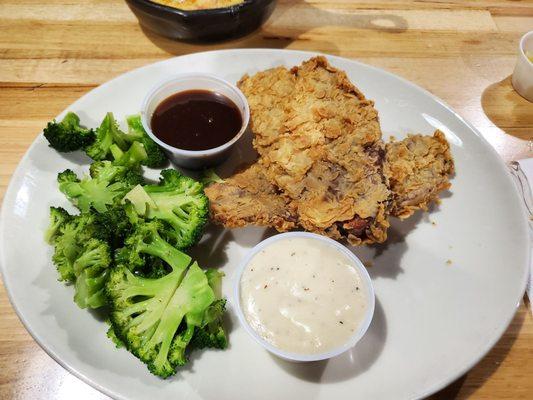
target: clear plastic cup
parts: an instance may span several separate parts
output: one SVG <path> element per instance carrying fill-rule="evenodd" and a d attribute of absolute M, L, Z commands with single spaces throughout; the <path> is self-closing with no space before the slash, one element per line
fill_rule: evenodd
<path fill-rule="evenodd" d="M 309 362 L 323 360 L 335 357 L 355 346 L 365 334 L 369 327 L 373 317 L 375 305 L 375 296 L 371 279 L 364 265 L 354 254 L 341 244 L 327 237 L 311 233 L 303 232 L 292 232 L 279 234 L 262 241 L 249 251 L 238 267 L 234 277 L 233 300 L 236 307 L 236 311 L 240 322 L 250 336 L 260 345 L 273 354 L 285 360 L 297 362 Z M 349 339 L 335 348 L 329 351 L 321 353 L 306 354 L 287 352 L 276 347 L 260 336 L 249 324 L 243 312 L 240 299 L 240 284 L 243 273 L 254 256 L 263 249 L 273 243 L 288 238 L 305 238 L 322 242 L 334 248 L 344 255 L 351 261 L 353 266 L 359 274 L 361 279 L 361 283 L 364 287 L 366 295 L 367 307 L 365 314 L 358 328 Z"/>
<path fill-rule="evenodd" d="M 249 123 L 250 113 L 248 103 L 243 93 L 234 85 L 225 80 L 210 74 L 196 74 L 192 73 L 177 75 L 165 80 L 154 87 L 146 96 L 142 104 L 141 111 L 142 124 L 149 136 L 159 145 L 163 148 L 172 162 L 177 165 L 189 169 L 203 169 L 221 163 L 229 156 L 233 147 L 243 135 Z M 242 126 L 239 132 L 229 141 L 215 148 L 198 151 L 186 150 L 174 147 L 160 140 L 153 132 L 151 128 L 152 115 L 159 104 L 166 99 L 174 94 L 189 90 L 207 90 L 219 93 L 233 101 L 240 111 L 242 119 Z"/>

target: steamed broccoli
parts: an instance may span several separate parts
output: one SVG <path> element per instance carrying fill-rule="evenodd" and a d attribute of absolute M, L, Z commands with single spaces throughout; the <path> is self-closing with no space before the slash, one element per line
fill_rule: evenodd
<path fill-rule="evenodd" d="M 206 275 L 209 285 L 212 289 L 215 295 L 216 299 L 206 310 L 202 316 L 202 320 L 191 341 L 191 347 L 199 349 L 210 348 L 225 349 L 227 346 L 227 340 L 225 332 L 222 325 L 222 318 L 225 311 L 226 300 L 221 297 L 221 284 L 224 273 L 212 268 L 206 270 Z"/>
<path fill-rule="evenodd" d="M 49 230 L 53 230 L 54 234 L 50 236 L 54 249 L 53 261 L 57 268 L 59 275 L 59 280 L 76 284 L 74 300 L 82 308 L 96 308 L 106 304 L 106 299 L 102 286 L 107 278 L 108 269 L 112 263 L 111 249 L 107 241 L 110 234 L 103 234 L 102 221 L 98 222 L 99 215 L 92 213 L 88 213 L 76 215 L 70 215 L 64 209 L 51 207 L 50 212 L 51 224 Z"/>
<path fill-rule="evenodd" d="M 95 238 L 106 241 L 112 250 L 122 247 L 127 236 L 129 236 L 133 230 L 134 225 L 138 217 L 137 216 L 134 210 L 130 210 L 131 206 L 130 204 L 122 206 L 118 205 L 109 207 L 107 210 L 101 213 L 94 213 Z"/>
<path fill-rule="evenodd" d="M 227 348 L 227 338 L 222 325 L 222 318 L 225 311 L 226 299 L 217 299 L 206 309 L 201 323 L 199 327 L 195 332 L 190 343 L 191 347 L 196 349 L 211 348 L 223 349 Z"/>
<path fill-rule="evenodd" d="M 98 161 L 91 164 L 90 171 L 90 177 L 93 179 L 106 180 L 115 182 L 119 180 L 132 187 L 143 184 L 145 183 L 141 170 L 135 168 L 131 169 L 115 165 L 109 161 Z"/>
<path fill-rule="evenodd" d="M 93 238 L 86 242 L 81 253 L 73 263 L 73 268 L 75 276 L 75 294 L 74 299 L 80 308 L 97 308 L 106 304 L 106 297 L 104 291 L 104 286 L 109 270 L 108 268 L 112 263 L 110 246 L 104 241 Z"/>
<path fill-rule="evenodd" d="M 68 212 L 64 209 L 60 207 L 50 207 L 50 222 L 49 226 L 45 232 L 45 240 L 48 244 L 52 244 L 57 234 L 60 227 L 65 223 L 70 220 L 71 217 Z"/>
<path fill-rule="evenodd" d="M 112 113 L 108 112 L 106 115 L 100 126 L 96 130 L 96 136 L 94 142 L 88 146 L 85 150 L 88 156 L 95 160 L 104 160 L 110 158 L 111 152 L 111 146 L 114 144 L 119 147 L 122 151 L 126 151 L 129 147 L 129 143 L 126 139 L 126 134 L 121 131 Z"/>
<path fill-rule="evenodd" d="M 222 279 L 225 275 L 224 273 L 216 269 L 210 268 L 209 267 L 206 271 L 206 275 L 208 279 L 208 282 L 210 286 L 213 290 L 217 298 L 221 298 L 222 294 Z"/>
<path fill-rule="evenodd" d="M 93 143 L 85 149 L 88 156 L 97 161 L 120 158 L 121 153 L 126 151 L 135 144 L 137 147 L 142 147 L 144 151 L 144 156 L 140 163 L 150 167 L 161 167 L 166 164 L 167 158 L 162 150 L 147 134 L 142 126 L 141 120 L 139 115 L 131 116 L 127 118 L 128 128 L 128 134 L 122 131 L 119 126 L 112 113 L 107 113 L 101 124 L 96 130 L 95 138 Z"/>
<path fill-rule="evenodd" d="M 218 174 L 214 171 L 215 170 L 211 168 L 203 171 L 200 177 L 200 182 L 205 186 L 207 186 L 212 183 L 224 183 L 225 181 L 217 175 Z"/>
<path fill-rule="evenodd" d="M 95 139 L 95 135 L 93 130 L 84 128 L 80 126 L 80 118 L 74 113 L 69 111 L 61 122 L 57 122 L 55 121 L 49 122 L 43 132 L 51 147 L 61 152 L 69 152 L 82 149 L 91 144 Z"/>
<path fill-rule="evenodd" d="M 137 167 L 146 161 L 148 156 L 144 146 L 140 142 L 134 141 L 125 153 L 116 145 L 111 145 L 111 152 L 114 159 L 113 163 L 114 165 L 132 168 L 133 167 Z"/>
<path fill-rule="evenodd" d="M 158 219 L 167 223 L 172 228 L 165 231 L 165 237 L 172 240 L 175 246 L 182 249 L 190 247 L 199 241 L 208 218 L 208 199 L 203 190 L 202 184 L 172 169 L 162 170 L 159 185 L 147 185 L 141 188 L 137 187 L 125 196 L 124 200 L 130 201 L 140 215 L 149 219 Z"/>
<path fill-rule="evenodd" d="M 84 213 L 89 212 L 92 206 L 97 212 L 104 212 L 112 205 L 118 202 L 135 186 L 144 180 L 138 171 L 119 166 L 115 166 L 110 162 L 99 162 L 97 166 L 92 166 L 91 171 L 92 177 L 85 177 L 80 180 L 74 172 L 70 170 L 66 170 L 58 174 L 59 189 L 66 197 Z"/>
<path fill-rule="evenodd" d="M 124 343 L 118 338 L 111 324 L 110 320 L 106 320 L 106 322 L 110 325 L 107 332 L 107 337 L 114 343 L 116 348 L 121 348 L 125 347 Z"/>
<path fill-rule="evenodd" d="M 95 178 L 107 180 L 127 180 L 131 185 L 135 185 L 144 183 L 144 179 L 142 177 L 142 169 L 140 168 L 140 164 L 146 157 L 146 153 L 142 145 L 135 141 L 126 152 L 123 152 L 114 145 L 112 146 L 117 148 L 113 151 L 115 159 L 111 161 L 106 160 L 93 162 L 90 166 L 90 174 L 91 178 Z"/>
<path fill-rule="evenodd" d="M 225 332 L 222 325 L 222 318 L 225 311 L 226 300 L 220 297 L 221 279 L 225 274 L 213 269 L 207 269 L 205 273 L 208 283 L 212 290 L 215 297 L 211 305 L 201 312 L 187 314 L 186 319 L 186 327 L 181 332 L 177 334 L 174 341 L 173 340 L 169 360 L 177 365 L 184 365 L 187 361 L 186 350 L 210 348 L 225 349 L 227 346 L 227 340 Z"/>
<path fill-rule="evenodd" d="M 136 267 L 142 254 L 146 254 L 160 258 L 169 265 L 171 272 L 160 278 L 154 279 L 133 275 L 130 264 L 121 264 L 112 269 L 106 285 L 106 292 L 111 305 L 111 320 L 114 331 L 132 353 L 146 363 L 150 371 L 156 375 L 165 378 L 173 374 L 176 366 L 186 363 L 185 348 L 194 335 L 194 329 L 202 323 L 204 313 L 216 298 L 206 275 L 195 262 L 189 267 L 191 261 L 190 257 L 176 249 L 162 238 L 158 232 L 162 225 L 158 221 L 138 225 L 135 232 L 126 241 L 126 248 L 122 250 L 121 261 L 128 261 Z"/>
<path fill-rule="evenodd" d="M 75 281 L 75 276 L 73 266 L 73 264 L 80 250 L 80 244 L 77 239 L 77 226 L 72 223 L 67 223 L 60 227 L 58 235 L 54 243 L 54 253 L 52 257 L 52 260 L 55 265 L 58 272 L 60 281 L 73 282 Z"/>
<path fill-rule="evenodd" d="M 70 216 L 67 212 L 62 222 L 57 228 L 53 237 L 54 253 L 52 259 L 58 271 L 60 281 L 75 282 L 74 263 L 82 250 L 84 241 L 88 240 L 91 237 L 92 231 L 93 216 L 89 214 L 76 216 Z M 52 207 L 51 212 L 52 221 L 54 221 L 56 216 L 57 210 Z"/>
<path fill-rule="evenodd" d="M 139 115 L 127 117 L 128 133 L 122 132 L 112 114 L 108 113 L 96 132 L 79 127 L 79 118 L 70 112 L 61 123 L 52 122 L 44 131 L 52 147 L 62 151 L 82 149 L 95 160 L 89 168 L 89 175 L 80 178 L 69 168 L 57 175 L 60 190 L 82 213 L 72 216 L 64 208 L 50 207 L 50 223 L 45 235 L 45 240 L 54 247 L 53 261 L 58 271 L 60 281 L 74 284 L 74 299 L 80 308 L 95 308 L 107 306 L 111 327 L 107 333 L 117 346 L 124 346 L 144 362 L 155 375 L 165 378 L 173 374 L 177 366 L 185 365 L 190 350 L 208 347 L 223 349 L 228 345 L 222 322 L 226 302 L 220 295 L 221 272 L 209 269 L 204 271 L 180 250 L 195 244 L 200 238 L 208 217 L 208 200 L 204 193 L 202 184 L 174 170 L 163 170 L 158 184 L 145 185 L 141 165 L 161 168 L 167 161 L 162 149 L 144 132 Z"/>
<path fill-rule="evenodd" d="M 143 128 L 140 115 L 134 115 L 127 117 L 128 133 L 123 132 L 112 113 L 107 113 L 99 127 L 95 130 L 81 127 L 79 118 L 75 113 L 69 112 L 61 122 L 49 122 L 43 133 L 50 146 L 61 152 L 67 152 L 84 149 L 87 155 L 96 161 L 108 160 L 120 158 L 120 155 L 134 145 L 138 148 L 142 147 L 144 155 L 139 162 L 144 165 L 154 168 L 162 168 L 168 163 L 166 155 L 156 142 L 151 139 Z"/>
<path fill-rule="evenodd" d="M 127 136 L 128 140 L 134 140 L 140 142 L 144 147 L 148 156 L 146 160 L 142 164 L 152 168 L 160 168 L 165 166 L 168 162 L 166 155 L 156 142 L 151 139 L 145 131 L 141 121 L 141 117 L 138 113 L 137 115 L 132 115 L 126 118 L 128 126 L 128 134 Z"/>

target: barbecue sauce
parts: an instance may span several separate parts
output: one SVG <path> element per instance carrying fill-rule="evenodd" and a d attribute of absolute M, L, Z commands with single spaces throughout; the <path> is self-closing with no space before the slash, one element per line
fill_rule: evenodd
<path fill-rule="evenodd" d="M 180 149 L 197 151 L 215 148 L 226 143 L 236 136 L 241 129 L 243 123 L 241 114 L 237 106 L 228 98 L 222 94 L 207 90 L 190 90 L 177 93 L 167 98 L 159 104 L 153 114 L 151 121 L 151 128 L 156 137 L 169 145 Z"/>

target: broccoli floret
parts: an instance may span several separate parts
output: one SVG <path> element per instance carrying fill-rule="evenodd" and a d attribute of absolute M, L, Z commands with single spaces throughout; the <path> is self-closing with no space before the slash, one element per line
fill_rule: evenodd
<path fill-rule="evenodd" d="M 147 156 L 143 146 L 139 142 L 134 142 L 126 152 L 124 152 L 115 145 L 112 145 L 114 161 L 104 160 L 96 161 L 91 164 L 90 169 L 91 176 L 94 178 L 100 174 L 100 170 L 105 167 L 106 169 L 112 166 L 116 168 L 119 174 L 124 174 L 128 169 L 134 170 L 140 174 L 142 173 L 140 166 L 141 163 Z"/>
<path fill-rule="evenodd" d="M 88 156 L 95 160 L 104 160 L 110 158 L 111 154 L 111 146 L 114 144 L 118 146 L 121 150 L 125 151 L 129 148 L 129 143 L 126 139 L 126 134 L 121 131 L 112 113 L 107 113 L 101 124 L 96 130 L 96 136 L 94 142 L 85 149 Z"/>
<path fill-rule="evenodd" d="M 129 169 L 123 177 L 122 180 L 124 183 L 128 185 L 130 189 L 138 185 L 142 185 L 145 184 L 145 180 L 141 172 L 140 174 L 137 170 L 131 169 Z"/>
<path fill-rule="evenodd" d="M 223 179 L 219 177 L 213 169 L 207 169 L 202 172 L 200 179 L 200 182 L 205 186 L 207 186 L 212 183 L 224 183 Z"/>
<path fill-rule="evenodd" d="M 52 260 L 56 267 L 59 274 L 59 281 L 74 282 L 75 280 L 75 276 L 73 268 L 73 264 L 80 250 L 80 244 L 76 238 L 77 232 L 77 228 L 75 224 L 71 223 L 67 223 L 59 228 L 59 233 L 54 244 L 54 253 L 52 257 Z"/>
<path fill-rule="evenodd" d="M 122 167 L 118 168 L 113 165 L 111 161 L 96 161 L 89 165 L 89 173 L 90 177 L 94 179 L 100 177 L 114 176 L 119 175 L 119 171 L 126 171 L 126 169 Z"/>
<path fill-rule="evenodd" d="M 144 254 L 142 257 L 144 263 L 133 270 L 134 274 L 147 278 L 160 278 L 166 275 L 171 272 L 170 266 L 160 259 L 160 258 Z"/>
<path fill-rule="evenodd" d="M 218 299 L 209 306 L 205 312 L 200 327 L 196 329 L 193 337 L 190 343 L 191 347 L 197 349 L 210 348 L 223 349 L 227 348 L 227 337 L 222 325 L 222 318 L 225 311 L 226 299 Z"/>
<path fill-rule="evenodd" d="M 145 162 L 148 156 L 144 146 L 140 142 L 134 141 L 131 145 L 127 151 L 123 152 L 118 146 L 114 145 L 112 147 L 112 152 L 114 159 L 113 164 L 117 165 L 131 168 L 139 165 Z"/>
<path fill-rule="evenodd" d="M 140 257 L 143 255 L 150 255 L 159 258 L 168 264 L 173 272 L 181 268 L 183 272 L 189 264 L 191 260 L 189 256 L 175 248 L 172 245 L 162 238 L 159 232 L 162 228 L 162 224 L 157 221 L 138 224 L 133 234 L 128 237 L 125 242 L 126 246 L 118 252 L 121 253 L 120 262 L 127 265 L 141 265 L 145 261 Z"/>
<path fill-rule="evenodd" d="M 107 333 L 107 337 L 112 340 L 116 347 L 117 348 L 121 348 L 125 347 L 124 343 L 118 338 L 111 324 L 110 320 L 105 321 L 110 325 L 108 330 Z"/>
<path fill-rule="evenodd" d="M 51 147 L 61 152 L 69 152 L 82 149 L 89 145 L 94 141 L 95 137 L 94 131 L 80 126 L 80 118 L 74 113 L 69 111 L 61 122 L 57 122 L 55 121 L 49 122 L 43 132 Z"/>
<path fill-rule="evenodd" d="M 132 187 L 146 183 L 145 181 L 140 168 L 134 166 L 130 168 L 115 164 L 114 162 L 108 161 L 96 161 L 90 165 L 90 174 L 91 178 L 96 179 L 112 181 L 120 181 Z"/>
<path fill-rule="evenodd" d="M 141 216 L 150 219 L 158 219 L 166 222 L 173 229 L 167 229 L 164 236 L 172 241 L 175 246 L 182 249 L 190 247 L 199 241 L 203 233 L 203 229 L 208 219 L 208 199 L 203 190 L 202 184 L 172 169 L 162 170 L 159 185 L 147 185 L 143 187 L 144 194 L 139 193 L 138 186 L 123 199 L 130 201 Z M 147 201 L 148 197 L 152 201 Z"/>
<path fill-rule="evenodd" d="M 225 275 L 224 273 L 216 269 L 210 268 L 206 270 L 206 275 L 208 279 L 208 282 L 210 286 L 213 290 L 218 299 L 222 297 L 222 279 Z"/>
<path fill-rule="evenodd" d="M 138 168 L 134 166 L 130 167 L 118 165 L 114 162 L 108 161 L 94 161 L 90 166 L 89 173 L 90 171 L 90 177 L 94 179 L 98 179 L 110 181 L 121 179 L 125 177 L 129 171 L 133 171 L 137 175 L 141 176 L 142 171 Z"/>
<path fill-rule="evenodd" d="M 109 270 L 108 268 L 111 264 L 111 253 L 109 245 L 104 241 L 92 238 L 86 242 L 82 251 L 73 263 L 73 268 L 75 276 L 75 292 L 74 299 L 80 308 L 97 308 L 106 304 L 106 298 L 104 290 L 104 285 L 108 275 Z"/>
<path fill-rule="evenodd" d="M 171 365 L 177 366 L 181 366 L 185 365 L 188 361 L 186 350 L 195 334 L 195 325 L 191 324 L 188 319 L 186 315 L 185 322 L 185 328 L 181 330 L 181 332 L 177 333 L 172 341 L 170 349 L 168 358 Z"/>
<path fill-rule="evenodd" d="M 216 299 L 209 307 L 202 316 L 202 320 L 191 341 L 191 347 L 199 349 L 210 348 L 225 349 L 227 346 L 227 338 L 222 323 L 222 318 L 225 311 L 226 300 L 222 299 L 221 290 L 222 277 L 224 276 L 224 273 L 215 269 L 207 269 L 206 274 L 209 286 L 213 289 Z"/>
<path fill-rule="evenodd" d="M 71 217 L 68 212 L 64 209 L 60 207 L 50 207 L 50 223 L 48 228 L 45 233 L 45 239 L 47 243 L 52 244 L 61 225 L 69 221 Z"/>
<path fill-rule="evenodd" d="M 66 169 L 58 174 L 57 179 L 57 180 L 59 184 L 66 183 L 75 183 L 80 182 L 79 178 L 77 176 L 72 170 L 68 169 Z"/>
<path fill-rule="evenodd" d="M 227 348 L 227 338 L 222 324 L 222 320 L 225 310 L 226 300 L 221 298 L 221 279 L 225 274 L 215 269 L 207 269 L 205 272 L 208 282 L 215 296 L 215 300 L 204 312 L 197 314 L 188 314 L 186 320 L 186 328 L 177 336 L 172 345 L 170 359 L 175 361 L 177 365 L 183 365 L 187 360 L 185 350 L 210 348 L 223 349 Z"/>
<path fill-rule="evenodd" d="M 150 138 L 144 129 L 141 120 L 141 116 L 137 114 L 127 117 L 128 131 L 127 137 L 131 140 L 132 139 L 141 143 L 146 151 L 147 155 L 147 159 L 143 161 L 143 165 L 153 168 L 161 168 L 168 164 L 167 158 L 164 152 L 158 144 Z"/>
<path fill-rule="evenodd" d="M 52 259 L 57 268 L 60 281 L 75 283 L 75 293 L 74 300 L 82 308 L 96 308 L 105 304 L 106 300 L 103 288 L 108 273 L 107 269 L 112 263 L 111 249 L 107 242 L 110 234 L 103 230 L 103 223 L 109 222 L 110 218 L 105 216 L 99 223 L 96 218 L 102 218 L 96 213 L 87 213 L 76 215 L 69 215 L 65 210 L 51 207 L 51 213 L 54 219 L 54 225 L 60 220 L 53 236 L 54 254 Z"/>
<path fill-rule="evenodd" d="M 134 234 L 126 240 L 126 250 L 122 250 L 121 261 L 132 261 L 135 266 L 140 254 L 146 254 L 160 258 L 171 267 L 171 272 L 162 277 L 155 279 L 138 276 L 131 272 L 129 264 L 122 264 L 112 269 L 110 276 L 106 284 L 106 290 L 112 309 L 110 317 L 115 333 L 125 344 L 128 349 L 145 363 L 153 374 L 165 378 L 173 374 L 176 366 L 183 364 L 186 359 L 183 345 L 194 332 L 194 327 L 189 321 L 198 321 L 198 315 L 204 315 L 205 311 L 216 298 L 209 284 L 207 277 L 195 262 L 189 267 L 191 258 L 173 247 L 159 236 L 160 223 L 150 222 L 138 226 Z M 184 321 L 186 326 L 185 330 L 189 334 L 178 331 Z"/>
<path fill-rule="evenodd" d="M 70 170 L 63 171 L 58 176 L 59 190 L 75 205 L 84 213 L 88 213 L 92 206 L 98 212 L 105 212 L 110 206 L 119 201 L 136 185 L 142 180 L 142 177 L 137 171 L 115 166 L 110 163 L 103 162 L 96 167 L 92 168 L 91 172 L 95 178 L 86 177 L 81 180 Z"/>
<path fill-rule="evenodd" d="M 132 212 L 128 212 L 128 208 L 132 206 L 128 204 L 124 206 L 112 206 L 102 213 L 94 213 L 95 237 L 107 242 L 113 250 L 122 247 L 126 238 L 132 233 L 133 227 L 137 220 L 132 221 L 130 215 L 138 216 Z"/>
<path fill-rule="evenodd" d="M 54 236 L 54 253 L 52 259 L 58 271 L 60 281 L 74 282 L 76 278 L 74 268 L 74 264 L 79 255 L 83 250 L 84 245 L 94 234 L 94 225 L 93 227 L 94 217 L 90 214 L 82 214 L 75 216 L 71 216 L 63 223 L 59 226 Z"/>

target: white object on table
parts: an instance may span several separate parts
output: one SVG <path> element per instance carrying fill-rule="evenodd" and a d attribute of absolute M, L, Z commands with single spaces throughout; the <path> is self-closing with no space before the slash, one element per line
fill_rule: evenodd
<path fill-rule="evenodd" d="M 533 53 L 533 31 L 528 31 L 521 39 L 519 43 L 518 56 L 517 62 L 512 77 L 512 84 L 515 90 L 523 97 L 533 103 L 533 62 L 528 59 L 526 52 Z"/>
<path fill-rule="evenodd" d="M 509 163 L 511 172 L 515 179 L 518 188 L 523 198 L 531 229 L 531 235 L 533 241 L 533 200 L 530 183 L 533 182 L 533 158 L 531 158 Z M 527 294 L 530 301 L 533 301 L 533 245 L 532 250 L 530 271 L 530 275 L 527 290 Z"/>

